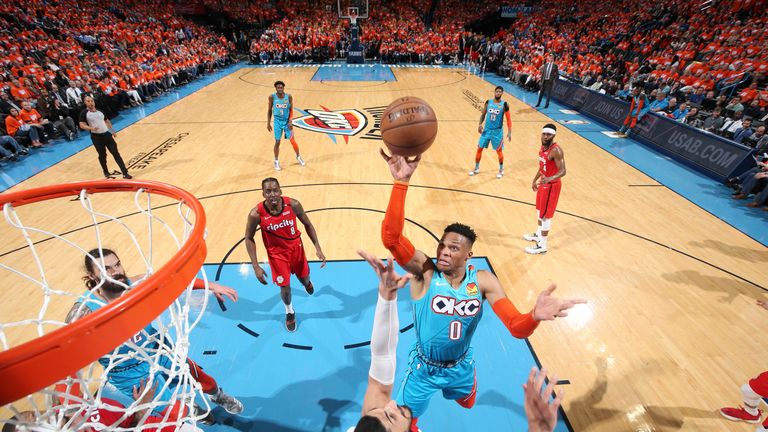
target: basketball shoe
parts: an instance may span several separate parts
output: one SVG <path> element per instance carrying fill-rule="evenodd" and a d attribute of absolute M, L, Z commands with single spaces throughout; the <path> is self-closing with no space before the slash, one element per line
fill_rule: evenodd
<path fill-rule="evenodd" d="M 280 164 L 279 166 L 279 162 L 280 161 L 276 160 L 274 162 L 274 168 L 276 171 L 280 171 L 281 169 Z"/>
<path fill-rule="evenodd" d="M 294 332 L 296 329 L 296 325 L 295 312 L 293 313 L 287 313 L 286 315 L 286 319 L 285 323 L 286 325 L 286 329 L 290 332 Z"/>
<path fill-rule="evenodd" d="M 310 281 L 305 287 L 306 292 L 310 295 L 313 295 L 314 291 L 314 287 L 312 282 Z"/>
<path fill-rule="evenodd" d="M 499 171 L 496 176 L 497 179 L 501 179 L 503 177 L 504 173 L 504 171 L 503 170 L 499 170 Z"/>
<path fill-rule="evenodd" d="M 539 236 L 535 233 L 527 233 L 523 235 L 523 239 L 529 241 L 533 241 L 537 242 L 540 240 L 540 236 Z"/>
<path fill-rule="evenodd" d="M 302 159 L 300 155 L 296 155 L 298 156 L 296 157 L 299 164 L 303 167 L 306 165 L 305 161 Z"/>
<path fill-rule="evenodd" d="M 546 244 L 543 242 L 541 238 L 536 240 L 536 245 L 534 246 L 530 246 L 525 248 L 525 252 L 529 254 L 541 254 L 546 253 L 548 249 L 547 248 Z"/>
<path fill-rule="evenodd" d="M 760 421 L 762 413 L 758 408 L 756 415 L 753 415 L 746 411 L 743 407 L 739 406 L 738 408 L 726 407 L 720 409 L 719 411 L 722 416 L 730 420 L 737 421 L 744 421 L 750 423 L 756 423 Z M 768 419 L 766 419 L 766 423 L 762 424 L 764 428 L 768 422 Z"/>
<path fill-rule="evenodd" d="M 473 176 L 479 173 L 480 172 L 479 168 L 477 168 L 473 169 L 473 170 L 469 172 L 469 176 Z"/>
<path fill-rule="evenodd" d="M 243 404 L 239 400 L 234 397 L 223 392 L 223 388 L 219 387 L 217 393 L 209 397 L 211 401 L 225 409 L 229 413 L 235 415 L 241 413 L 243 410 Z"/>

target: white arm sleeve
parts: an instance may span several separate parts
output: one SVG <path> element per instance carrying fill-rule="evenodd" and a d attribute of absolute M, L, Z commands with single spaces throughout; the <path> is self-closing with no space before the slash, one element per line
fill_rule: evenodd
<path fill-rule="evenodd" d="M 379 296 L 377 302 L 375 311 L 371 341 L 371 363 L 369 371 L 369 376 L 384 385 L 390 385 L 394 383 L 396 364 L 396 354 L 399 335 L 399 321 L 397 307 L 397 299 L 388 301 Z"/>

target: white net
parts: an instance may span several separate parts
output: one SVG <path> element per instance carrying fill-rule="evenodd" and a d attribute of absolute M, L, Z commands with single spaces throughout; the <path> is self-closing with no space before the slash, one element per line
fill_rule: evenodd
<path fill-rule="evenodd" d="M 138 186 L 134 192 L 109 192 L 90 194 L 83 189 L 75 201 L 71 197 L 46 200 L 18 207 L 7 203 L 3 205 L 4 225 L 0 227 L 0 236 L 7 249 L 0 251 L 0 284 L 3 288 L 0 304 L 0 371 L 10 364 L 6 355 L 13 349 L 67 327 L 70 322 L 88 323 L 91 316 L 105 316 L 109 305 L 137 295 L 157 281 L 148 280 L 155 272 L 172 262 L 187 245 L 196 221 L 205 221 L 182 199 L 152 193 Z M 195 423 L 209 415 L 210 406 L 195 375 L 196 365 L 188 361 L 189 335 L 201 318 L 207 304 L 209 288 L 204 271 L 200 280 L 177 281 L 185 287 L 179 296 L 172 294 L 160 308 L 170 305 L 149 324 L 137 321 L 114 324 L 134 335 L 127 340 L 116 340 L 94 361 L 76 365 L 77 372 L 52 377 L 46 387 L 12 401 L 5 400 L 7 393 L 3 392 L 5 406 L 0 410 L 0 423 L 17 425 L 17 430 L 94 430 L 139 431 L 196 430 Z M 61 363 L 77 362 L 65 355 Z M 31 376 L 45 368 L 26 372 Z M 83 334 L 74 337 L 93 337 Z"/>

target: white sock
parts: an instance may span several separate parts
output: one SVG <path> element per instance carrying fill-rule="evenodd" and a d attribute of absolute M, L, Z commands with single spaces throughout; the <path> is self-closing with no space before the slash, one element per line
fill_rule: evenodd
<path fill-rule="evenodd" d="M 546 249 L 547 247 L 547 236 L 541 236 L 539 241 L 538 242 L 538 246 L 541 248 Z"/>
<path fill-rule="evenodd" d="M 757 415 L 758 413 L 758 409 L 754 407 L 751 407 L 747 405 L 744 405 L 744 407 L 745 411 L 752 415 Z"/>
<path fill-rule="evenodd" d="M 540 237 L 543 235 L 541 234 L 542 230 L 540 224 L 537 228 L 536 232 L 536 236 L 539 237 Z"/>
<path fill-rule="evenodd" d="M 291 302 L 291 304 L 283 305 L 285 306 L 286 314 L 290 313 L 294 313 L 294 310 Z"/>

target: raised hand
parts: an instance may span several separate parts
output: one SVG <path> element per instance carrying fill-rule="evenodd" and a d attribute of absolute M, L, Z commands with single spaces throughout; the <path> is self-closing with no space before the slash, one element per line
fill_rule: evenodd
<path fill-rule="evenodd" d="M 563 299 L 557 298 L 551 295 L 556 288 L 556 284 L 551 284 L 548 288 L 539 294 L 534 309 L 534 319 L 539 321 L 552 320 L 558 317 L 566 317 L 568 314 L 568 310 L 577 304 L 583 304 L 587 302 L 585 299 Z"/>
<path fill-rule="evenodd" d="M 421 159 L 421 154 L 411 159 L 398 155 L 394 154 L 391 156 L 387 155 L 383 149 L 380 149 L 380 153 L 384 160 L 387 161 L 389 168 L 394 179 L 400 181 L 408 182 L 413 174 Z"/>
<path fill-rule="evenodd" d="M 209 282 L 209 287 L 212 293 L 216 296 L 219 301 L 223 302 L 225 297 L 230 299 L 231 301 L 236 302 L 238 299 L 238 295 L 236 290 L 232 288 L 213 282 Z"/>
<path fill-rule="evenodd" d="M 557 412 L 563 397 L 563 391 L 559 391 L 555 399 L 550 402 L 550 396 L 557 379 L 554 375 L 550 377 L 549 382 L 542 393 L 542 389 L 547 373 L 546 367 L 540 371 L 534 366 L 530 372 L 527 382 L 523 385 L 525 396 L 525 410 L 528 420 L 529 432 L 552 432 L 556 426 L 557 420 Z"/>
<path fill-rule="evenodd" d="M 392 257 L 388 257 L 386 265 L 380 260 L 373 255 L 359 249 L 357 252 L 373 268 L 380 280 L 379 289 L 379 294 L 386 300 L 394 300 L 397 296 L 397 291 L 405 286 L 411 279 L 413 275 L 409 273 L 403 276 L 397 274 L 394 270 L 394 266 Z"/>

